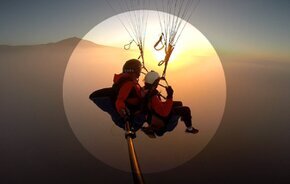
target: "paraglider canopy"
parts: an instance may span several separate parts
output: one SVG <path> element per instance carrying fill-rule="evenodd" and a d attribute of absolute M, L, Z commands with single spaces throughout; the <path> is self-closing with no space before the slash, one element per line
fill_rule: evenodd
<path fill-rule="evenodd" d="M 168 63 L 171 55 L 188 21 L 191 17 L 194 12 L 200 1 L 201 0 L 161 0 L 156 2 L 156 7 L 158 14 L 160 27 L 161 31 L 161 35 L 157 42 L 155 43 L 154 47 L 156 50 L 160 50 L 164 49 L 165 55 L 164 59 L 160 61 L 158 65 L 160 66 L 164 64 L 164 69 L 162 75 L 163 79 L 166 81 L 165 77 Z M 168 14 L 160 13 L 160 12 L 165 12 Z"/>
<path fill-rule="evenodd" d="M 130 49 L 132 44 L 135 43 L 135 45 L 139 48 L 140 54 L 141 55 L 137 58 L 142 60 L 142 67 L 146 72 L 148 71 L 145 65 L 144 51 L 145 43 L 146 31 L 148 16 L 148 11 L 145 10 L 150 8 L 149 7 L 149 0 L 121 0 L 117 1 L 113 0 L 106 0 L 115 13 L 118 14 L 118 18 L 119 20 L 130 36 L 132 40 L 130 41 L 126 44 L 124 44 L 124 49 L 128 50 L 129 49 Z M 122 12 L 128 12 L 125 14 L 121 14 L 119 13 L 124 13 Z"/>
<path fill-rule="evenodd" d="M 201 0 L 132 0 L 121 0 L 117 1 L 113 0 L 106 0 L 110 6 L 118 16 L 118 18 L 132 39 L 132 40 L 123 45 L 125 49 L 129 49 L 134 42 L 139 49 L 141 55 L 137 58 L 142 60 L 142 66 L 145 71 L 148 72 L 148 70 L 145 65 L 145 55 L 144 50 L 146 39 L 146 32 L 148 16 L 148 11 L 145 10 L 153 9 L 157 11 L 159 20 L 160 28 L 160 35 L 159 39 L 155 44 L 155 45 L 151 43 L 154 48 L 159 51 L 164 50 L 165 56 L 163 60 L 159 62 L 159 66 L 164 64 L 164 68 L 162 76 L 165 79 L 168 61 L 170 60 L 170 57 L 187 23 L 200 1 Z M 119 14 L 123 12 L 128 12 L 125 14 Z"/>

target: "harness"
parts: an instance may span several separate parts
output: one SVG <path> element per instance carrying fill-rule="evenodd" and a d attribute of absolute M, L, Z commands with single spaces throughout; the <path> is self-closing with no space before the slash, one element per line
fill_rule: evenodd
<path fill-rule="evenodd" d="M 152 97 L 156 95 L 160 98 L 160 96 L 159 92 L 155 89 L 152 91 L 149 90 L 149 91 L 145 96 L 143 111 L 146 112 L 147 116 L 147 123 L 156 131 L 163 130 L 161 129 L 165 128 L 165 122 L 169 119 L 166 117 L 161 116 L 152 108 L 151 104 L 151 101 Z"/>

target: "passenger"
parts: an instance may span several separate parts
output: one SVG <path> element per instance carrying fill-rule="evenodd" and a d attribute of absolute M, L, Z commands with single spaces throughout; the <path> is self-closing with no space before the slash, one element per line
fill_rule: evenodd
<path fill-rule="evenodd" d="M 180 117 L 183 122 L 184 122 L 186 127 L 185 132 L 187 133 L 191 133 L 195 134 L 200 132 L 192 126 L 192 118 L 190 108 L 181 104 L 183 102 L 173 101 L 173 90 L 171 86 L 166 87 L 167 96 L 164 102 L 161 99 L 161 95 L 157 89 L 159 83 L 160 77 L 158 73 L 154 71 L 146 73 L 145 79 L 145 83 L 144 90 L 146 94 L 145 99 L 147 106 L 147 121 L 149 125 L 148 127 L 142 127 L 142 129 L 148 136 L 153 137 L 156 135 L 161 136 L 166 132 L 172 131 L 176 126 Z"/>

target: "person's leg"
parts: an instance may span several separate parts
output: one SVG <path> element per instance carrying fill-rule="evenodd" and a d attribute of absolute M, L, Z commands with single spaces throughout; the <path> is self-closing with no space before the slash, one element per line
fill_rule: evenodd
<path fill-rule="evenodd" d="M 166 119 L 165 126 L 167 132 L 168 130 L 168 132 L 173 130 L 177 126 L 179 118 L 181 117 L 175 114 L 171 114 L 168 119 L 167 121 Z"/>
<path fill-rule="evenodd" d="M 176 106 L 178 107 L 174 107 L 173 110 L 173 114 L 181 117 L 181 120 L 184 121 L 184 122 L 186 126 L 187 127 L 191 127 L 192 125 L 192 120 L 191 111 L 189 107 L 185 106 Z"/>
<path fill-rule="evenodd" d="M 161 130 L 155 133 L 159 136 L 162 136 L 165 132 L 169 132 L 174 130 L 176 127 L 178 123 L 179 118 L 182 118 L 188 128 L 189 125 L 191 128 L 191 113 L 189 108 L 187 107 L 182 106 L 182 102 L 178 101 L 174 101 L 172 111 L 169 116 L 167 120 L 165 122 L 165 127 Z"/>
<path fill-rule="evenodd" d="M 180 101 L 173 101 L 173 106 L 172 104 L 173 109 L 175 107 L 183 106 L 182 102 Z"/>
<path fill-rule="evenodd" d="M 189 107 L 185 106 L 177 106 L 179 107 L 174 107 L 173 112 L 173 114 L 175 114 L 181 117 L 181 120 L 185 123 L 186 129 L 185 131 L 189 133 L 194 133 L 194 134 L 199 132 L 199 130 L 198 130 L 193 127 L 192 126 L 192 120 L 191 111 Z"/>
<path fill-rule="evenodd" d="M 133 123 L 132 126 L 134 129 L 136 131 L 140 129 L 146 121 L 146 117 L 144 113 L 137 113 L 131 118 Z"/>

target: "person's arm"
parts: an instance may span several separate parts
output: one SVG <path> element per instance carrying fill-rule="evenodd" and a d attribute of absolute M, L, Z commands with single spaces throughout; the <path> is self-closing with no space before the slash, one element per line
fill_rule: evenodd
<path fill-rule="evenodd" d="M 163 102 L 159 99 L 157 95 L 156 95 L 152 97 L 151 101 L 151 105 L 154 111 L 161 116 L 164 117 L 168 116 L 171 111 L 173 103 L 173 102 L 172 98 L 168 99 L 164 102 Z"/>
<path fill-rule="evenodd" d="M 115 105 L 117 110 L 119 114 L 123 116 L 124 114 L 124 110 L 126 110 L 126 107 L 125 102 L 128 97 L 129 94 L 133 87 L 133 82 L 131 81 L 127 81 L 129 82 L 125 82 L 121 87 L 119 91 Z"/>

